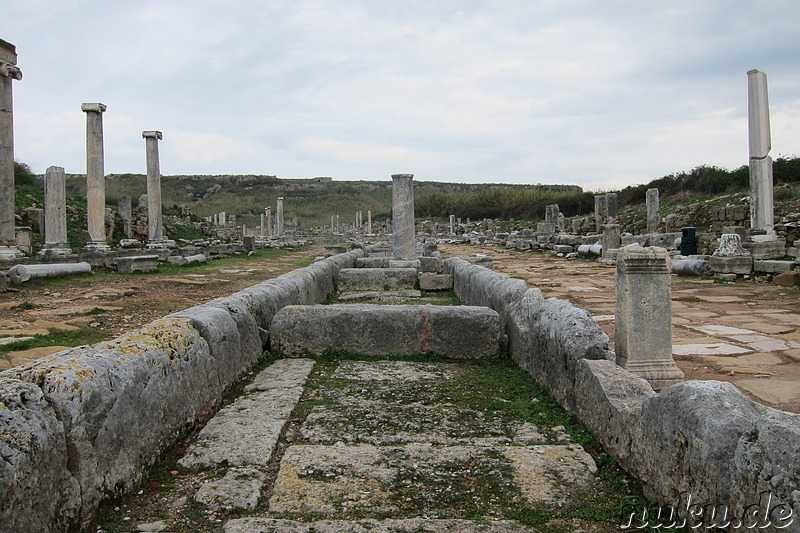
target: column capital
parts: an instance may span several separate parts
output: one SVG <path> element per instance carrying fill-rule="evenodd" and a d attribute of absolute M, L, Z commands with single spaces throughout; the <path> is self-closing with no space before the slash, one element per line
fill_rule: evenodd
<path fill-rule="evenodd" d="M 84 112 L 97 112 L 101 113 L 106 111 L 107 106 L 101 103 L 81 103 L 81 110 Z"/>
<path fill-rule="evenodd" d="M 145 138 L 154 138 L 159 140 L 163 139 L 163 137 L 162 132 L 153 130 L 149 130 L 147 131 L 143 131 L 142 133 L 142 137 Z"/>
<path fill-rule="evenodd" d="M 21 69 L 14 64 L 4 61 L 0 60 L 0 76 L 8 77 L 17 80 L 21 80 L 23 76 Z"/>
<path fill-rule="evenodd" d="M 390 176 L 394 179 L 412 179 L 414 175 L 412 174 L 402 173 L 400 174 L 393 174 Z"/>

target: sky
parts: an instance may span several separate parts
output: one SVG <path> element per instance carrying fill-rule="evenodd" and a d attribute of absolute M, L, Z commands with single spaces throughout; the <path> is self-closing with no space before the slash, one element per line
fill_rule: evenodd
<path fill-rule="evenodd" d="M 146 173 L 143 130 L 161 130 L 160 158 L 161 174 L 262 174 L 290 177 L 330 176 L 335 180 L 390 180 L 393 173 L 413 173 L 416 180 L 471 183 L 572 184 L 598 192 L 638 184 L 704 164 L 733 169 L 748 163 L 747 118 L 747 71 L 756 68 L 768 74 L 773 157 L 800 155 L 800 3 L 794 0 L 216 0 L 29 0 L 4 3 L 0 38 L 16 45 L 23 79 L 14 83 L 15 158 L 40 173 L 53 164 L 77 174 L 86 171 L 84 102 L 104 102 L 105 173 Z"/>

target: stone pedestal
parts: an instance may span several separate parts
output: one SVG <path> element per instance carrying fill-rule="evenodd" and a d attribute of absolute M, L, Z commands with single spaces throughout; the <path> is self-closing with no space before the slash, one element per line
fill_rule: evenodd
<path fill-rule="evenodd" d="M 670 261 L 665 249 L 654 247 L 643 248 L 637 245 L 631 245 L 620 249 L 617 260 L 615 331 L 615 348 L 618 364 L 632 373 L 647 380 L 655 390 L 683 381 L 683 374 L 674 362 L 672 354 L 670 281 Z"/>
<path fill-rule="evenodd" d="M 655 233 L 658 229 L 660 222 L 659 209 L 660 207 L 659 192 L 658 188 L 651 188 L 646 191 L 647 219 L 647 233 Z"/>
<path fill-rule="evenodd" d="M 63 167 L 51 166 L 46 170 L 44 183 L 45 225 L 45 241 L 43 247 L 37 254 L 37 261 L 41 263 L 60 263 L 77 261 L 77 255 L 73 253 L 67 241 L 65 191 L 65 173 Z"/>
<path fill-rule="evenodd" d="M 158 245 L 164 241 L 162 211 L 161 180 L 158 141 L 164 137 L 160 131 L 143 131 L 142 136 L 145 140 L 146 146 L 147 184 L 148 214 L 148 245 Z"/>
<path fill-rule="evenodd" d="M 753 264 L 753 259 L 750 253 L 746 249 L 742 247 L 740 235 L 736 234 L 723 234 L 720 239 L 720 243 L 719 247 L 713 254 L 710 259 L 710 267 L 713 272 L 724 274 L 748 275 L 752 272 Z"/>
<path fill-rule="evenodd" d="M 101 251 L 106 251 L 110 249 L 106 241 L 105 220 L 105 188 L 104 165 L 103 130 L 102 114 L 106 109 L 106 105 L 99 103 L 82 103 L 81 110 L 86 113 L 86 146 L 87 168 L 86 172 L 87 186 L 87 227 L 89 239 L 86 246 Z"/>
<path fill-rule="evenodd" d="M 392 174 L 393 186 L 392 207 L 393 255 L 395 259 L 411 260 L 415 258 L 415 229 L 413 183 L 413 174 Z"/>
<path fill-rule="evenodd" d="M 22 80 L 22 72 L 17 66 L 17 56 L 15 46 L 0 39 L 0 268 L 27 262 L 27 258 L 18 248 L 16 244 L 15 223 L 14 151 L 13 130 L 13 103 L 12 80 Z"/>

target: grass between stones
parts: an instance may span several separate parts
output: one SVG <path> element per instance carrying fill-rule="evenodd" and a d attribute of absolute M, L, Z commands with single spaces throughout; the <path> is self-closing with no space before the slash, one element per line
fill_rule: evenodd
<path fill-rule="evenodd" d="M 405 404 L 415 401 L 461 407 L 511 422 L 535 424 L 550 444 L 578 443 L 591 454 L 598 468 L 594 483 L 588 488 L 576 492 L 567 505 L 526 506 L 519 489 L 508 481 L 513 477 L 507 462 L 478 460 L 471 462 L 440 460 L 433 466 L 424 464 L 408 466 L 402 447 L 393 447 L 386 453 L 399 473 L 390 486 L 393 504 L 390 509 L 338 509 L 333 515 L 317 512 L 268 513 L 268 504 L 284 453 L 289 446 L 309 443 L 301 434 L 300 427 L 314 407 L 335 405 L 353 394 L 353 382 L 332 376 L 343 361 L 372 361 L 376 360 L 340 350 L 328 350 L 318 358 L 302 397 L 285 428 L 269 467 L 264 469 L 267 479 L 258 508 L 250 510 L 209 511 L 193 500 L 194 494 L 203 483 L 223 478 L 228 469 L 223 467 L 199 472 L 188 472 L 175 464 L 185 451 L 186 439 L 167 453 L 150 471 L 138 490 L 133 495 L 107 505 L 99 523 L 102 531 L 109 533 L 135 531 L 138 525 L 164 520 L 174 532 L 220 532 L 225 521 L 245 516 L 259 516 L 307 521 L 326 519 L 405 518 L 421 516 L 420 510 L 435 502 L 438 518 L 459 518 L 477 520 L 514 519 L 540 530 L 554 533 L 581 531 L 605 532 L 618 531 L 622 509 L 642 509 L 648 506 L 637 483 L 625 474 L 578 421 L 561 409 L 552 397 L 521 370 L 506 355 L 470 361 L 447 361 L 435 355 L 389 356 L 380 360 L 434 363 L 452 370 L 449 379 L 433 380 L 436 384 L 427 388 L 409 383 L 392 398 L 376 389 L 368 399 Z M 231 391 L 224 403 L 232 401 L 259 371 L 282 356 L 276 352 L 266 352 L 254 370 Z M 306 477 L 317 482 L 335 479 L 335 467 L 325 467 L 304 473 Z M 459 424 L 469 424 L 470 420 L 458 420 Z M 486 447 L 486 453 L 498 453 Z"/>

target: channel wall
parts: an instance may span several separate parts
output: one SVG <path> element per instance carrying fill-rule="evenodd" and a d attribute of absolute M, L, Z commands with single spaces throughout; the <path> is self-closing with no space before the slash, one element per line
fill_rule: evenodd
<path fill-rule="evenodd" d="M 557 401 L 585 425 L 622 467 L 641 482 L 646 497 L 685 515 L 708 519 L 713 510 L 722 524 L 729 519 L 731 531 L 739 530 L 780 531 L 800 531 L 800 415 L 766 407 L 747 398 L 730 383 L 715 381 L 686 381 L 655 392 L 647 382 L 615 364 L 608 337 L 586 311 L 556 298 L 544 298 L 537 288 L 528 289 L 526 283 L 454 257 L 444 261 L 444 271 L 453 275 L 455 293 L 466 305 L 487 305 L 503 316 L 511 356 L 535 381 L 548 388 Z M 660 523 L 650 514 L 651 526 Z M 727 519 L 721 514 L 727 509 Z"/>

